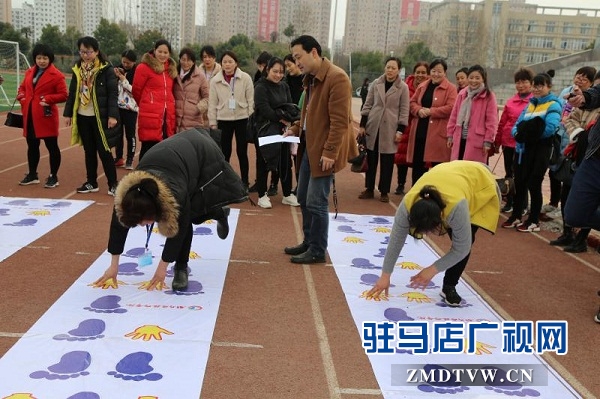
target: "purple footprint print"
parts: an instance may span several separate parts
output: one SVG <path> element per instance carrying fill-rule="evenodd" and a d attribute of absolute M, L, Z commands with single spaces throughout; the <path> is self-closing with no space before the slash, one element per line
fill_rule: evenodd
<path fill-rule="evenodd" d="M 80 392 L 68 397 L 67 399 L 100 399 L 100 397 L 97 393 L 91 392 L 86 392 L 88 391 L 84 392 Z"/>
<path fill-rule="evenodd" d="M 28 204 L 28 200 L 12 200 L 7 203 L 7 205 L 14 206 L 27 206 Z"/>
<path fill-rule="evenodd" d="M 203 287 L 202 284 L 198 281 L 193 280 L 189 280 L 188 283 L 188 287 L 184 290 L 179 291 L 175 291 L 171 290 L 165 291 L 165 294 L 170 295 L 179 295 L 188 296 L 201 294 L 205 293 L 202 291 Z"/>
<path fill-rule="evenodd" d="M 85 371 L 91 365 L 91 356 L 89 352 L 83 351 L 74 351 L 66 353 L 62 356 L 59 362 L 48 367 L 47 370 L 42 370 L 36 371 L 30 374 L 30 377 L 34 379 L 63 380 L 89 375 L 89 372 Z"/>
<path fill-rule="evenodd" d="M 496 375 L 494 379 L 497 383 L 492 384 L 486 380 L 486 384 L 488 384 L 485 388 L 489 390 L 509 396 L 526 397 L 540 397 L 541 395 L 539 391 L 529 388 L 525 388 L 520 384 L 516 382 L 510 382 L 506 371 L 496 366 L 485 366 L 481 369 L 496 369 Z"/>
<path fill-rule="evenodd" d="M 405 310 L 398 308 L 387 308 L 384 312 L 384 317 L 388 320 L 392 322 L 405 321 L 411 321 L 415 320 L 412 317 L 408 316 Z"/>
<path fill-rule="evenodd" d="M 374 286 L 378 280 L 379 276 L 375 274 L 363 274 L 360 279 L 361 279 L 361 284 L 365 285 Z M 390 284 L 390 288 L 392 288 L 396 286 L 394 284 Z"/>
<path fill-rule="evenodd" d="M 145 248 L 143 247 L 136 247 L 128 250 L 124 253 L 121 255 L 123 256 L 131 258 L 138 258 L 145 253 Z"/>
<path fill-rule="evenodd" d="M 61 208 L 68 207 L 72 205 L 70 202 L 64 201 L 60 201 L 47 205 L 46 206 L 46 207 L 57 208 Z"/>
<path fill-rule="evenodd" d="M 369 223 L 374 224 L 388 224 L 392 223 L 386 218 L 382 217 L 373 217 L 371 221 L 369 221 Z"/>
<path fill-rule="evenodd" d="M 213 235 L 213 233 L 211 229 L 207 227 L 196 227 L 193 232 L 193 235 Z"/>
<path fill-rule="evenodd" d="M 338 226 L 337 230 L 344 233 L 362 234 L 362 232 L 354 229 L 352 226 L 346 225 L 340 225 L 342 226 Z"/>
<path fill-rule="evenodd" d="M 375 254 L 372 256 L 376 257 L 381 258 L 385 257 L 386 249 L 387 248 L 379 248 L 378 251 L 379 251 L 378 254 Z"/>
<path fill-rule="evenodd" d="M 104 337 L 103 333 L 105 330 L 106 326 L 104 321 L 99 319 L 88 319 L 83 321 L 79 324 L 77 328 L 71 330 L 66 334 L 58 334 L 53 337 L 54 340 L 79 341 L 83 341 L 99 339 Z"/>
<path fill-rule="evenodd" d="M 1 208 L 0 211 L 0 216 L 8 216 L 9 214 L 10 209 L 6 208 Z"/>
<path fill-rule="evenodd" d="M 26 227 L 33 226 L 37 223 L 37 219 L 31 218 L 27 218 L 13 223 L 6 223 L 3 225 L 8 226 L 24 226 Z"/>
<path fill-rule="evenodd" d="M 437 285 L 432 281 L 431 280 L 425 288 L 426 289 L 437 289 L 441 287 Z M 412 288 L 410 284 L 407 284 L 406 287 L 408 288 Z"/>
<path fill-rule="evenodd" d="M 138 268 L 138 263 L 130 262 L 125 262 L 127 263 L 123 263 L 119 264 L 118 271 L 118 275 L 133 276 L 137 276 L 144 275 L 144 272 L 141 272 Z"/>
<path fill-rule="evenodd" d="M 451 378 L 446 382 L 433 382 L 419 385 L 418 388 L 420 391 L 429 393 L 448 394 L 455 394 L 460 393 L 464 391 L 469 390 L 469 387 L 461 386 L 461 382 L 457 380 L 457 376 L 451 373 Z M 428 375 L 433 372 L 436 376 L 440 371 L 436 370 L 446 370 L 450 373 L 451 371 L 440 365 L 434 364 L 426 364 L 423 369 Z"/>
<path fill-rule="evenodd" d="M 87 310 L 98 313 L 115 313 L 120 314 L 128 311 L 120 306 L 119 302 L 122 298 L 116 295 L 108 295 L 99 298 L 92 302 L 89 307 L 84 307 L 85 310 Z"/>
<path fill-rule="evenodd" d="M 336 219 L 333 216 L 331 220 L 335 220 L 335 221 L 340 222 L 353 223 L 353 221 L 344 216 L 338 216 L 338 218 Z"/>
<path fill-rule="evenodd" d="M 135 352 L 127 355 L 119 361 L 115 368 L 115 371 L 111 371 L 106 374 L 128 381 L 140 381 L 144 380 L 151 381 L 156 381 L 162 379 L 162 374 L 158 373 L 151 373 L 154 369 L 149 363 L 152 361 L 153 357 L 150 353 L 144 352 Z"/>
<path fill-rule="evenodd" d="M 381 266 L 377 266 L 371 263 L 368 259 L 364 258 L 353 258 L 350 266 L 353 267 L 364 269 L 382 269 L 382 267 Z"/>

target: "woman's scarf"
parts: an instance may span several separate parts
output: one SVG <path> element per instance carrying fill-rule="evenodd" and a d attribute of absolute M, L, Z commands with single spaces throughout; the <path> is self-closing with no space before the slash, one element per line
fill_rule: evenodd
<path fill-rule="evenodd" d="M 471 108 L 473 99 L 476 95 L 480 93 L 485 89 L 485 85 L 483 84 L 476 89 L 472 89 L 469 85 L 467 88 L 467 96 L 461 105 L 458 116 L 456 124 L 459 126 L 463 126 L 464 123 L 468 124 L 470 117 Z"/>
<path fill-rule="evenodd" d="M 91 97 L 95 79 L 96 75 L 100 68 L 100 61 L 97 57 L 93 62 L 86 63 L 82 62 L 80 68 L 80 73 L 82 81 L 80 92 L 80 101 L 82 106 L 85 107 L 89 104 Z"/>

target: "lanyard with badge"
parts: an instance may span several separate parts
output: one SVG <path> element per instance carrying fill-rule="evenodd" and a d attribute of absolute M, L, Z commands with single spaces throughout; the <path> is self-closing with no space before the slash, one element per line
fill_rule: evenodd
<path fill-rule="evenodd" d="M 150 239 L 154 225 L 154 221 L 151 225 L 146 225 L 147 235 L 144 253 L 138 257 L 138 264 L 140 267 L 152 265 L 152 252 L 148 249 Z"/>
<path fill-rule="evenodd" d="M 230 84 L 231 92 L 231 97 L 229 100 L 228 104 L 228 108 L 231 110 L 235 110 L 236 106 L 236 103 L 234 95 L 235 80 L 236 80 L 235 76 L 236 75 L 232 76 Z"/>

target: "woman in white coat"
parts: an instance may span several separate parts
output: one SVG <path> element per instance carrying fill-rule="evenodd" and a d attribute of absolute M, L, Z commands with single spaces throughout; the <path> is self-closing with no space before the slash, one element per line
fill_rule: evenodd
<path fill-rule="evenodd" d="M 361 112 L 362 117 L 358 136 L 366 135 L 367 154 L 369 167 L 365 177 L 365 190 L 359 195 L 359 199 L 369 199 L 374 198 L 374 192 L 377 167 L 380 160 L 380 174 L 378 188 L 381 202 L 389 202 L 389 195 L 394 166 L 394 158 L 398 143 L 408 123 L 410 94 L 408 86 L 402 80 L 399 75 L 401 64 L 400 58 L 390 57 L 386 59 L 384 74 L 374 81 Z"/>

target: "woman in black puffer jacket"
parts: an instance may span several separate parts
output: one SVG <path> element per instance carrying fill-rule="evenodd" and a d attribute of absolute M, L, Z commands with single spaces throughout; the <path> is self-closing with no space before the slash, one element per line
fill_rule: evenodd
<path fill-rule="evenodd" d="M 291 124 L 292 120 L 286 120 L 278 110 L 284 104 L 292 103 L 291 93 L 288 85 L 282 80 L 285 74 L 285 64 L 280 58 L 274 57 L 269 60 L 263 72 L 263 77 L 256 83 L 254 93 L 255 113 L 259 137 L 281 135 L 287 126 Z M 271 208 L 272 204 L 267 194 L 267 174 L 269 170 L 278 172 L 281 180 L 283 195 L 282 203 L 291 206 L 299 206 L 297 199 L 292 192 L 292 173 L 290 148 L 289 143 L 275 143 L 261 146 L 257 144 L 257 177 L 256 186 L 259 196 L 258 205 L 263 208 Z"/>

